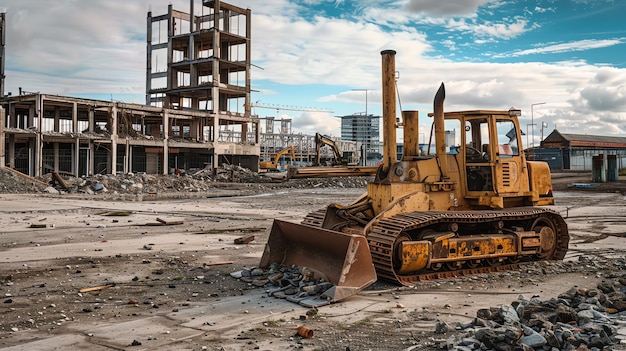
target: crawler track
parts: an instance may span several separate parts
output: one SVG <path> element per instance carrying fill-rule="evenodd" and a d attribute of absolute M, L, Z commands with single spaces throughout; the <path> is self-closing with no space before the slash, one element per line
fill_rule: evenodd
<path fill-rule="evenodd" d="M 567 226 L 561 216 L 551 210 L 540 208 L 512 208 L 503 210 L 469 211 L 451 211 L 415 212 L 398 215 L 380 220 L 372 226 L 372 230 L 367 236 L 373 261 L 379 278 L 399 283 L 405 285 L 411 285 L 416 282 L 450 278 L 459 276 L 518 269 L 518 263 L 484 264 L 474 268 L 439 270 L 435 271 L 425 270 L 409 274 L 399 274 L 395 271 L 393 259 L 396 240 L 402 235 L 430 227 L 448 223 L 457 223 L 460 228 L 473 225 L 484 225 L 498 221 L 504 223 L 504 229 L 521 226 L 528 230 L 539 220 L 550 225 L 554 229 L 556 236 L 553 250 L 545 257 L 540 257 L 533 255 L 518 257 L 524 261 L 549 260 L 558 260 L 563 259 L 567 251 L 569 237 Z M 303 224 L 321 227 L 324 219 L 325 210 L 320 210 L 311 213 L 303 220 Z M 463 230 L 459 230 L 459 235 L 464 236 Z"/>

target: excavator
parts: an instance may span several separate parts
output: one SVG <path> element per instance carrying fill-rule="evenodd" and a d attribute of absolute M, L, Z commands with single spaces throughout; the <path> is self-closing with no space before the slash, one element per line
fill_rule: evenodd
<path fill-rule="evenodd" d="M 289 146 L 278 151 L 275 156 L 273 161 L 263 161 L 259 163 L 260 172 L 267 172 L 270 170 L 276 170 L 279 162 L 282 156 L 289 154 L 291 158 L 292 163 L 296 160 L 294 146 Z"/>
<path fill-rule="evenodd" d="M 333 140 L 326 136 L 316 132 L 315 138 L 316 148 L 316 158 L 314 164 L 316 166 L 323 165 L 323 164 L 332 166 L 341 165 L 345 165 L 352 166 L 358 164 L 358 158 L 352 154 L 343 157 L 336 144 Z M 321 148 L 327 146 L 332 150 L 334 157 L 326 162 L 322 162 Z"/>
<path fill-rule="evenodd" d="M 550 171 L 546 162 L 525 160 L 519 122 L 520 110 L 472 110 L 456 112 L 444 112 L 445 87 L 443 82 L 434 96 L 431 139 L 434 135 L 436 152 L 432 155 L 420 155 L 418 139 L 418 111 L 402 111 L 404 150 L 401 160 L 397 160 L 396 133 L 399 124 L 396 118 L 395 50 L 381 51 L 382 61 L 382 89 L 384 158 L 366 192 L 349 205 L 331 204 L 326 208 L 309 214 L 299 224 L 275 219 L 259 267 L 264 268 L 274 264 L 306 267 L 334 286 L 321 296 L 334 303 L 353 295 L 380 279 L 411 286 L 420 281 L 448 278 L 464 275 L 515 269 L 522 262 L 563 259 L 568 249 L 569 237 L 567 225 L 560 214 L 545 206 L 554 204 Z"/>

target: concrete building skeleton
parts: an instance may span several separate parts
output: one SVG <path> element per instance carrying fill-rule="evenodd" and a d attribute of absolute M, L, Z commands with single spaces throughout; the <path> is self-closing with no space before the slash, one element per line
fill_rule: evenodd
<path fill-rule="evenodd" d="M 170 4 L 167 15 L 153 17 L 149 11 L 147 18 L 147 42 L 146 105 L 75 98 L 21 91 L 15 96 L 1 95 L 0 105 L 4 109 L 0 124 L 2 164 L 33 176 L 39 176 L 52 171 L 80 176 L 100 173 L 135 172 L 166 174 L 178 169 L 217 167 L 223 163 L 234 163 L 254 170 L 258 170 L 259 152 L 259 138 L 258 119 L 252 118 L 250 111 L 250 10 L 243 9 L 218 1 L 202 1 L 199 15 L 195 15 L 194 6 L 197 1 L 190 0 L 190 14 L 174 10 Z M 4 49 L 5 17 L 2 15 L 0 60 L 4 69 Z M 158 57 L 165 57 L 165 66 L 159 61 Z"/>

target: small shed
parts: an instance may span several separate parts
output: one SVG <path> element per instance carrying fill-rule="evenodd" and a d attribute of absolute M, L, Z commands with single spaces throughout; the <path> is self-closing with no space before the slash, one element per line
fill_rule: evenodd
<path fill-rule="evenodd" d="M 535 160 L 542 160 L 548 162 L 552 170 L 592 170 L 593 159 L 595 156 L 603 155 L 606 160 L 610 154 L 617 159 L 617 165 L 618 169 L 626 168 L 626 137 L 573 134 L 561 133 L 556 129 L 541 142 L 540 147 L 533 150 L 533 155 Z"/>

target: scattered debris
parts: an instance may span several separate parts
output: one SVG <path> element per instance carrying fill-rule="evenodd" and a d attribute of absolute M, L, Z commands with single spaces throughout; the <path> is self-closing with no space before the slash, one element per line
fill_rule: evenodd
<path fill-rule="evenodd" d="M 599 186 L 599 184 L 591 183 L 572 183 L 567 185 L 568 188 L 585 189 L 597 189 Z"/>
<path fill-rule="evenodd" d="M 184 223 L 185 222 L 181 219 L 168 219 L 158 218 L 158 216 L 156 220 L 160 223 L 164 225 L 180 225 Z"/>
<path fill-rule="evenodd" d="M 253 241 L 254 241 L 255 237 L 254 235 L 250 235 L 246 236 L 234 239 L 234 244 L 239 244 L 237 245 L 243 244 L 247 244 Z"/>
<path fill-rule="evenodd" d="M 130 211 L 107 211 L 105 212 L 99 213 L 99 215 L 106 216 L 129 216 L 134 212 Z"/>
<path fill-rule="evenodd" d="M 231 273 L 232 277 L 259 287 L 266 287 L 269 295 L 275 297 L 284 299 L 308 307 L 323 306 L 332 303 L 335 285 L 331 283 L 308 268 L 294 265 L 286 266 L 282 266 L 276 263 L 272 263 L 268 269 L 255 268 Z"/>
<path fill-rule="evenodd" d="M 305 338 L 311 338 L 314 336 L 314 332 L 312 329 L 305 326 L 299 326 L 297 329 L 297 334 Z"/>
<path fill-rule="evenodd" d="M 109 284 L 98 286 L 80 289 L 79 292 L 82 293 L 94 291 L 98 291 L 103 290 L 114 286 L 116 285 L 112 283 L 110 284 Z"/>
<path fill-rule="evenodd" d="M 262 232 L 267 230 L 267 228 L 261 227 L 246 227 L 244 228 L 232 228 L 216 229 L 212 229 L 199 232 L 196 232 L 196 234 L 217 234 L 231 232 L 245 233 L 258 232 Z"/>
<path fill-rule="evenodd" d="M 229 265 L 235 263 L 232 261 L 222 261 L 220 262 L 214 262 L 204 263 L 203 266 L 207 267 L 212 266 Z"/>
<path fill-rule="evenodd" d="M 31 223 L 33 224 L 30 224 L 29 228 L 46 228 L 47 226 L 47 224 L 35 223 Z"/>

